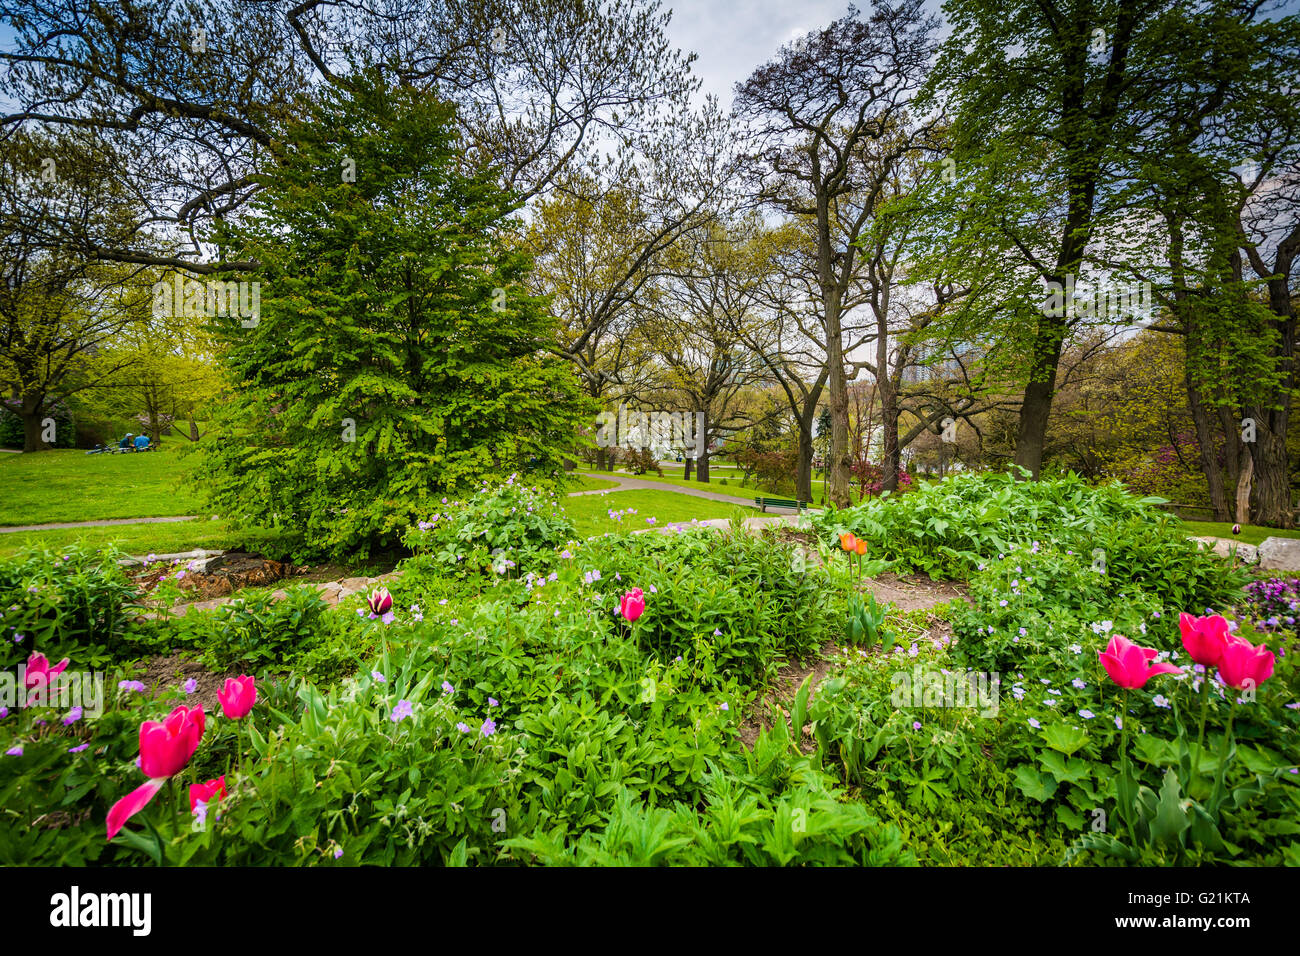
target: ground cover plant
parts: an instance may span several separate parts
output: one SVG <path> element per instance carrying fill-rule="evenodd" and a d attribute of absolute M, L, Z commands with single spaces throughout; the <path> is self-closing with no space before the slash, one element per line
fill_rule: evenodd
<path fill-rule="evenodd" d="M 79 604 L 40 594 L 85 595 L 93 608 L 128 602 L 111 565 L 48 553 L 1 565 L 12 612 L 31 622 L 67 612 L 68 639 L 58 643 L 49 625 L 20 650 L 36 700 L 0 711 L 0 863 L 337 865 L 698 864 L 1181 865 L 1207 863 L 1300 863 L 1300 678 L 1290 646 L 1295 579 L 1265 577 L 1241 591 L 1248 575 L 1210 554 L 1188 549 L 1158 509 L 1111 489 L 1074 502 L 1092 523 L 1035 521 L 1036 539 L 990 522 L 958 599 L 909 612 L 874 600 L 872 578 L 924 551 L 902 533 L 947 489 L 935 484 L 848 511 L 813 519 L 829 532 L 816 543 L 733 527 L 632 534 L 627 526 L 583 540 L 552 493 L 507 479 L 435 509 L 411 527 L 400 577 L 329 610 L 306 588 L 277 603 L 253 592 L 217 610 L 151 622 L 112 640 L 74 630 Z M 186 648 L 231 681 L 200 718 L 188 682 L 145 687 L 130 662 L 151 647 Z M 103 709 L 56 707 L 39 696 L 64 667 L 109 670 Z M 1078 491 L 1067 479 L 1050 494 L 989 483 L 987 497 L 1012 523 Z M 814 672 L 789 697 L 773 698 L 782 676 L 813 662 Z M 1113 557 L 1102 565 L 1075 546 L 1081 533 Z"/>

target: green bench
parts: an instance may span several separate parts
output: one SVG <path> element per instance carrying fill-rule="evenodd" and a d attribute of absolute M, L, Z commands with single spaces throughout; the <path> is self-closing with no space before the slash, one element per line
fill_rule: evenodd
<path fill-rule="evenodd" d="M 807 501 L 798 501 L 794 499 L 762 497 L 754 498 L 755 505 L 760 507 L 761 511 L 765 512 L 767 507 L 775 507 L 793 509 L 797 511 L 805 510 L 808 506 Z"/>

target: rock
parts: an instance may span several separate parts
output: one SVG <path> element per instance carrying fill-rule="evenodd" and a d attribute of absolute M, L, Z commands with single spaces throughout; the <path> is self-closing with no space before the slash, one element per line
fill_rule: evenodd
<path fill-rule="evenodd" d="M 1270 536 L 1263 541 L 1258 549 L 1260 565 L 1262 569 L 1300 572 L 1300 538 L 1293 538 Z"/>
<path fill-rule="evenodd" d="M 359 577 L 345 578 L 339 582 L 340 590 L 338 596 L 339 600 L 360 592 L 367 589 L 369 580 L 368 578 Z"/>
<path fill-rule="evenodd" d="M 1221 558 L 1230 559 L 1235 550 L 1238 562 L 1245 564 L 1254 564 L 1260 560 L 1259 550 L 1254 546 L 1233 539 L 1210 536 L 1200 536 L 1191 539 L 1214 551 Z"/>

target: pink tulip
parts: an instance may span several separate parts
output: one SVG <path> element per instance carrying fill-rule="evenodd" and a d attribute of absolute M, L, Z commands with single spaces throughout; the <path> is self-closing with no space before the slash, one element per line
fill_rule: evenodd
<path fill-rule="evenodd" d="M 373 613 L 377 615 L 382 615 L 388 611 L 392 606 L 393 602 L 392 596 L 387 589 L 381 587 L 372 592 L 366 600 Z"/>
<path fill-rule="evenodd" d="M 232 719 L 241 719 L 250 712 L 257 699 L 257 695 L 254 677 L 242 675 L 237 679 L 227 679 L 222 690 L 217 695 L 225 717 Z"/>
<path fill-rule="evenodd" d="M 224 775 L 202 784 L 192 784 L 189 791 L 190 809 L 192 814 L 198 803 L 210 804 L 215 794 L 218 803 L 226 794 L 225 779 Z"/>
<path fill-rule="evenodd" d="M 620 601 L 620 613 L 630 623 L 636 621 L 645 610 L 645 602 L 642 589 L 636 588 L 623 595 Z"/>
<path fill-rule="evenodd" d="M 1256 688 L 1272 676 L 1274 670 L 1275 656 L 1263 643 L 1257 647 L 1242 638 L 1233 637 L 1225 644 L 1219 664 L 1219 673 L 1227 685 L 1235 689 Z"/>
<path fill-rule="evenodd" d="M 59 663 L 51 667 L 47 658 L 42 654 L 33 652 L 28 659 L 24 675 L 24 689 L 31 692 L 31 696 L 37 695 L 41 688 L 46 688 L 50 686 L 53 678 L 62 673 L 68 667 L 69 659 L 65 658 Z"/>
<path fill-rule="evenodd" d="M 1218 666 L 1226 643 L 1231 639 L 1227 621 L 1220 615 L 1197 617 L 1183 612 L 1179 617 L 1179 624 L 1184 647 L 1195 662 L 1208 667 Z"/>
<path fill-rule="evenodd" d="M 141 770 L 151 779 L 114 804 L 107 817 L 107 839 L 111 841 L 121 829 L 128 819 L 144 808 L 168 779 L 183 769 L 192 757 L 203 734 L 205 723 L 205 716 L 202 706 L 191 708 L 179 705 L 163 722 L 147 721 L 141 724 L 139 740 Z"/>
<path fill-rule="evenodd" d="M 1180 672 L 1179 667 L 1166 663 L 1150 663 L 1157 654 L 1155 649 L 1140 647 L 1120 634 L 1113 634 L 1105 652 L 1099 652 L 1099 657 L 1107 673 L 1116 684 L 1127 689 L 1142 688 L 1150 678 L 1158 674 Z"/>

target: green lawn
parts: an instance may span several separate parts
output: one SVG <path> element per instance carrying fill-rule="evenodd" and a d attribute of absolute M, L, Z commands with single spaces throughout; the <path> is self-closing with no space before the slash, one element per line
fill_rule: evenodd
<path fill-rule="evenodd" d="M 1286 530 L 1243 524 L 1240 535 L 1232 535 L 1232 524 L 1228 523 L 1193 521 L 1182 521 L 1184 527 L 1188 529 L 1188 534 L 1196 536 L 1212 536 L 1233 539 L 1252 545 L 1258 545 L 1266 538 L 1271 536 L 1284 537 L 1300 537 L 1300 530 Z"/>
<path fill-rule="evenodd" d="M 566 499 L 562 505 L 574 522 L 580 536 L 585 537 L 612 531 L 661 527 L 674 522 L 688 522 L 693 518 L 704 520 L 718 518 L 729 518 L 739 511 L 750 517 L 756 509 L 689 496 L 670 491 L 634 490 Z M 624 515 L 620 521 L 610 520 L 608 511 L 624 511 L 630 508 L 635 509 L 637 513 Z M 653 526 L 646 519 L 652 517 L 656 519 Z"/>
<path fill-rule="evenodd" d="M 237 534 L 229 530 L 224 521 L 196 520 L 173 523 L 109 526 L 41 531 L 0 533 L 0 557 L 8 557 L 28 547 L 44 547 L 56 550 L 78 542 L 98 550 L 113 542 L 127 554 L 172 553 L 197 549 L 222 550 L 245 547 L 263 551 L 275 538 L 275 532 L 251 531 Z"/>
<path fill-rule="evenodd" d="M 0 485 L 6 490 L 0 503 L 0 525 L 21 525 L 126 518 L 195 514 L 200 506 L 192 486 L 186 479 L 187 463 L 181 463 L 178 444 L 172 443 L 161 451 L 141 454 L 87 455 L 81 450 L 58 450 L 28 454 L 0 454 Z"/>
<path fill-rule="evenodd" d="M 617 483 L 596 478 L 592 478 L 582 474 L 570 473 L 566 480 L 564 489 L 564 493 L 598 490 L 617 487 Z"/>
<path fill-rule="evenodd" d="M 731 469 L 720 471 L 712 466 L 710 470 L 710 481 L 706 484 L 698 482 L 693 478 L 689 481 L 670 472 L 669 465 L 663 465 L 666 474 L 661 477 L 652 472 L 644 475 L 632 475 L 625 473 L 588 469 L 591 473 L 605 475 L 628 477 L 708 490 L 740 497 L 752 498 L 756 496 L 788 496 L 786 492 L 778 493 L 769 488 L 758 488 L 740 485 L 742 474 L 739 469 Z M 811 483 L 811 490 L 813 495 L 812 506 L 819 506 L 825 482 L 814 478 Z M 861 496 L 857 486 L 851 488 L 853 503 L 861 502 Z M 722 478 L 727 478 L 727 484 L 720 483 Z M 675 466 L 674 471 L 681 471 L 680 466 Z"/>

